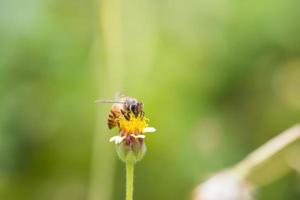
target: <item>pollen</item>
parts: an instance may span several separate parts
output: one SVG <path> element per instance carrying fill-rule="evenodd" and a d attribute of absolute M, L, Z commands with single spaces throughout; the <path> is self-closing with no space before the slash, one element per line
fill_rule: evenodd
<path fill-rule="evenodd" d="M 130 114 L 130 116 L 129 120 L 125 119 L 125 117 L 120 117 L 119 121 L 119 125 L 120 131 L 121 131 L 127 135 L 129 134 L 133 134 L 137 135 L 142 134 L 144 129 L 149 126 L 147 122 L 149 121 L 147 118 L 139 116 L 138 117 L 134 116 L 136 115 Z"/>

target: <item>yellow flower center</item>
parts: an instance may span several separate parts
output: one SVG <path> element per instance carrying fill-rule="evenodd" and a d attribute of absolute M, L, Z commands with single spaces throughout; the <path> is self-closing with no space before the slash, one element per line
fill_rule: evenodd
<path fill-rule="evenodd" d="M 119 127 L 121 131 L 125 132 L 125 134 L 142 134 L 144 128 L 148 127 L 148 123 L 147 125 L 148 120 L 147 118 L 139 116 L 137 117 L 135 117 L 135 115 L 131 113 L 130 115 L 130 119 L 128 120 L 124 118 L 126 117 L 120 117 L 119 122 Z"/>

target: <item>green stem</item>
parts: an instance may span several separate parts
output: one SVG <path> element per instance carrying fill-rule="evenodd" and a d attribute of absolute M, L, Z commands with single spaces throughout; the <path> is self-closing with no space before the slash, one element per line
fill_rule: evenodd
<path fill-rule="evenodd" d="M 126 164 L 126 200 L 133 200 L 133 185 L 134 169 L 134 161 L 131 159 L 127 159 Z"/>

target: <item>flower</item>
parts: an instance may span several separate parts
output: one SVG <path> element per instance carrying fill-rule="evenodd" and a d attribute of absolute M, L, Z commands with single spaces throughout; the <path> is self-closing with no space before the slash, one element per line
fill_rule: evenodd
<path fill-rule="evenodd" d="M 116 150 L 118 155 L 120 159 L 126 163 L 129 160 L 136 162 L 141 160 L 144 156 L 146 152 L 146 146 L 143 139 L 147 136 L 143 133 L 150 132 L 155 132 L 156 129 L 148 126 L 149 119 L 148 119 L 141 114 L 137 116 L 132 112 L 125 116 L 121 114 L 118 119 L 119 135 L 110 138 L 110 142 L 115 142 L 116 146 Z"/>
<path fill-rule="evenodd" d="M 119 144 L 123 142 L 123 141 L 127 144 L 131 144 L 138 141 L 139 140 L 143 140 L 146 136 L 143 134 L 149 132 L 154 132 L 157 130 L 156 129 L 152 127 L 148 127 L 148 123 L 149 119 L 145 117 L 140 115 L 136 116 L 132 113 L 130 113 L 130 117 L 128 121 L 124 116 L 120 116 L 118 121 L 119 131 L 120 134 L 116 136 L 111 137 L 109 141 L 112 142 L 114 141 L 117 144 Z"/>

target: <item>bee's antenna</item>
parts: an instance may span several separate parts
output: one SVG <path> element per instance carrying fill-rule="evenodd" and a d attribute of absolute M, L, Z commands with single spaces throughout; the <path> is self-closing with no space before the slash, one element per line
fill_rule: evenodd
<path fill-rule="evenodd" d="M 120 101 L 110 100 L 106 100 L 98 99 L 100 100 L 96 100 L 95 103 L 126 103 L 124 101 Z"/>

